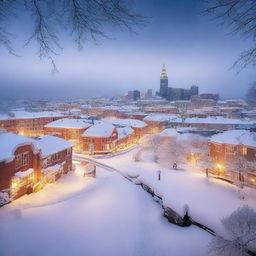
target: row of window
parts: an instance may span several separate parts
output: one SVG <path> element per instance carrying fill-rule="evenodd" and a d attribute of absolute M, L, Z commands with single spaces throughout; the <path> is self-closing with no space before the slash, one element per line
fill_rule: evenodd
<path fill-rule="evenodd" d="M 21 168 L 21 167 L 29 165 L 29 152 L 27 151 L 28 152 L 21 153 L 16 155 L 15 158 L 15 169 Z"/>
<path fill-rule="evenodd" d="M 225 148 L 225 152 L 228 154 L 234 154 L 236 152 L 237 146 L 230 145 L 226 145 Z M 215 144 L 214 147 L 215 151 L 218 152 L 222 152 L 222 145 L 220 144 Z M 240 146 L 240 153 L 243 155 L 247 155 L 247 148 L 246 146 L 242 146 L 241 148 Z"/>

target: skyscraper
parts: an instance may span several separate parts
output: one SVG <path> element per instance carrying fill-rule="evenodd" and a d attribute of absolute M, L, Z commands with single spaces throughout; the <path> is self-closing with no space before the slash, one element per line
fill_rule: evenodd
<path fill-rule="evenodd" d="M 162 70 L 160 78 L 160 85 L 159 96 L 166 98 L 168 93 L 168 78 L 166 70 L 165 64 L 163 64 Z"/>

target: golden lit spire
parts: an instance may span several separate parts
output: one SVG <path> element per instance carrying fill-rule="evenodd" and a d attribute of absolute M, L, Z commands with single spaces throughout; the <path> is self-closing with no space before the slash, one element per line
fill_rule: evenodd
<path fill-rule="evenodd" d="M 163 64 L 162 70 L 160 78 L 163 79 L 164 78 L 168 78 L 166 70 L 165 64 Z"/>

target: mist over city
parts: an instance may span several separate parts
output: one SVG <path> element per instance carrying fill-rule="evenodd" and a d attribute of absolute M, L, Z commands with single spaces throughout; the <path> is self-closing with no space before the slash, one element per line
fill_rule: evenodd
<path fill-rule="evenodd" d="M 13 0 L 0 0 L 0 256 L 85 256 L 256 256 L 256 22 L 256 2 L 250 0 Z"/>

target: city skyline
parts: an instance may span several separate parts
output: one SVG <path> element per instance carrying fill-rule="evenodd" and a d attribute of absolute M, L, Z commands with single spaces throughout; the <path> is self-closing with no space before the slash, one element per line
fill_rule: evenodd
<path fill-rule="evenodd" d="M 51 66 L 47 59 L 40 61 L 37 55 L 37 47 L 33 42 L 29 47 L 23 48 L 23 39 L 27 39 L 29 26 L 24 23 L 28 20 L 21 20 L 20 25 L 15 24 L 11 25 L 18 35 L 14 39 L 17 53 L 24 57 L 17 57 L 9 54 L 3 47 L 0 52 L 5 61 L 0 63 L 1 89 L 1 98 L 24 98 L 28 99 L 39 98 L 84 98 L 107 96 L 118 96 L 129 90 L 137 89 L 144 92 L 150 87 L 154 92 L 158 90 L 159 73 L 164 62 L 169 72 L 169 86 L 187 88 L 194 84 L 200 87 L 202 93 L 206 92 L 219 93 L 222 98 L 243 97 L 255 77 L 253 68 L 249 67 L 239 73 L 237 69 L 230 69 L 234 62 L 239 56 L 242 50 L 247 49 L 251 43 L 250 39 L 245 40 L 228 34 L 228 30 L 220 26 L 208 16 L 202 14 L 204 7 L 201 1 L 186 0 L 181 3 L 177 1 L 151 1 L 134 2 L 134 9 L 144 15 L 150 17 L 147 24 L 143 27 L 134 28 L 138 34 L 106 28 L 109 35 L 117 40 L 100 39 L 100 46 L 87 41 L 83 51 L 78 52 L 69 37 L 65 34 L 61 39 L 64 49 L 61 55 L 56 57 L 56 63 L 60 72 L 54 76 L 51 76 Z"/>

